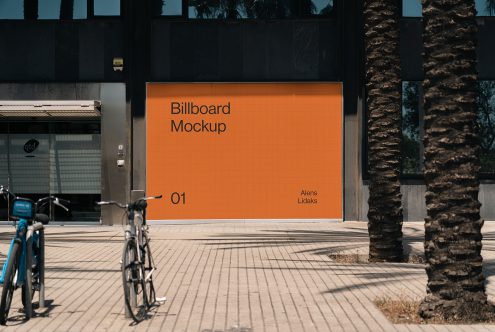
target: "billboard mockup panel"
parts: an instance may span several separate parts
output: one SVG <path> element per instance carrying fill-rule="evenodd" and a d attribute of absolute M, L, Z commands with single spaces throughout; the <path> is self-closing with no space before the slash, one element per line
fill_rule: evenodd
<path fill-rule="evenodd" d="M 147 217 L 151 220 L 186 219 L 342 219 L 342 127 L 342 87 L 340 83 L 236 83 L 158 84 L 148 84 L 147 95 L 146 128 L 146 195 L 164 194 L 163 200 L 150 201 Z"/>

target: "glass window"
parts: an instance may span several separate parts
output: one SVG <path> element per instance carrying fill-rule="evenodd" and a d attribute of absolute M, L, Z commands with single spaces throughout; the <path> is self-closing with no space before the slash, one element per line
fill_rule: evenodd
<path fill-rule="evenodd" d="M 422 9 L 421 0 L 403 0 L 402 3 L 402 15 L 405 17 L 421 17 L 422 15 Z"/>
<path fill-rule="evenodd" d="M 422 9 L 421 0 L 402 0 L 402 15 L 405 17 L 422 17 Z M 477 12 L 477 16 L 495 16 L 495 0 L 475 0 L 475 3 Z"/>
<path fill-rule="evenodd" d="M 181 16 L 182 14 L 182 4 L 183 0 L 153 0 L 153 11 L 154 15 L 171 16 Z"/>
<path fill-rule="evenodd" d="M 477 13 L 478 16 L 494 16 L 495 14 L 495 1 L 493 0 L 477 0 L 475 1 Z"/>
<path fill-rule="evenodd" d="M 480 81 L 478 84 L 479 91 L 477 103 L 478 105 L 478 125 L 481 147 L 481 152 L 480 156 L 481 162 L 481 173 L 495 175 L 495 97 L 495 81 Z"/>
<path fill-rule="evenodd" d="M 423 169 L 423 151 L 422 140 L 423 114 L 421 104 L 421 82 L 413 81 L 411 82 L 403 82 L 402 85 L 402 141 L 402 174 L 411 175 L 421 174 Z"/>
<path fill-rule="evenodd" d="M 24 19 L 23 1 L 17 0 L 0 0 L 0 19 Z"/>
<path fill-rule="evenodd" d="M 87 0 L 39 0 L 38 7 L 38 19 L 87 19 Z"/>
<path fill-rule="evenodd" d="M 120 0 L 94 0 L 94 15 L 97 16 L 116 16 L 120 15 Z"/>
<path fill-rule="evenodd" d="M 314 6 L 314 10 L 311 14 L 320 15 L 330 15 L 333 10 L 334 2 L 333 0 L 313 0 L 312 2 Z"/>
<path fill-rule="evenodd" d="M 74 0 L 73 17 L 75 19 L 86 19 L 87 17 L 87 0 Z"/>
<path fill-rule="evenodd" d="M 334 4 L 334 0 L 266 0 L 262 1 L 256 0 L 189 0 L 188 14 L 189 18 L 207 19 L 241 19 L 245 18 L 252 19 L 266 19 L 302 17 L 318 15 L 325 16 L 329 15 L 333 12 Z"/>
<path fill-rule="evenodd" d="M 424 126 L 424 112 L 422 104 L 423 95 L 421 82 L 412 81 L 402 83 L 402 130 L 403 136 L 402 151 L 402 174 L 407 175 L 421 175 L 423 171 L 423 156 L 424 150 L 423 146 Z M 480 139 L 481 151 L 480 155 L 481 171 L 481 176 L 495 176 L 495 81 L 479 81 L 478 86 L 479 93 L 477 101 L 478 115 L 478 121 L 477 129 Z"/>

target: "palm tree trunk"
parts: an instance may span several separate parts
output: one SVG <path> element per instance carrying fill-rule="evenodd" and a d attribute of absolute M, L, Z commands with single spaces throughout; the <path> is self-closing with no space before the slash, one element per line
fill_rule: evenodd
<path fill-rule="evenodd" d="M 427 217 L 425 221 L 425 254 L 427 262 L 426 271 L 428 276 L 427 295 L 420 307 L 420 313 L 424 318 L 440 317 L 452 320 L 476 321 L 486 319 L 492 310 L 486 297 L 481 255 L 482 241 L 481 228 L 484 222 L 480 216 L 480 204 L 478 200 L 479 184 L 478 174 L 480 169 L 479 154 L 480 150 L 479 139 L 475 132 L 476 118 L 476 84 L 477 80 L 476 63 L 476 37 L 475 0 L 423 0 L 424 31 L 423 35 L 425 51 L 424 60 L 425 79 L 423 83 L 425 95 L 425 168 Z"/>
<path fill-rule="evenodd" d="M 400 183 L 401 137 L 401 89 L 399 43 L 399 0 L 364 0 L 364 7 L 367 103 L 368 109 L 368 156 L 370 180 L 369 188 L 370 194 L 369 200 L 368 225 L 370 240 L 370 261 L 401 261 L 403 257 L 402 234 L 402 223 L 403 219 L 401 202 Z"/>

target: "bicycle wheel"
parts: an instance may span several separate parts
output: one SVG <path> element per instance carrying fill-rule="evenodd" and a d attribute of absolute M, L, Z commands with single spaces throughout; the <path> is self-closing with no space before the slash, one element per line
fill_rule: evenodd
<path fill-rule="evenodd" d="M 143 264 L 138 260 L 136 244 L 134 239 L 130 239 L 125 242 L 122 260 L 122 267 L 123 283 L 125 303 L 127 310 L 135 322 L 140 322 L 145 318 L 148 305 L 145 288 Z"/>
<path fill-rule="evenodd" d="M 142 252 L 142 259 L 144 263 L 145 278 L 146 296 L 147 294 L 148 303 L 151 307 L 156 301 L 156 295 L 153 282 L 153 272 L 155 268 L 152 256 L 148 238 L 145 234 L 143 237 L 143 243 L 144 241 Z"/>
<path fill-rule="evenodd" d="M 15 286 L 15 276 L 19 266 L 20 251 L 21 247 L 19 242 L 17 241 L 13 243 L 9 258 L 5 275 L 0 304 L 0 325 L 5 325 L 7 319 L 11 304 Z"/>

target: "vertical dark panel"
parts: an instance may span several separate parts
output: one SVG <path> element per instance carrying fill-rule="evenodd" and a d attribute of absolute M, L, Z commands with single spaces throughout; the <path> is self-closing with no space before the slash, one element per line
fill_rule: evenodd
<path fill-rule="evenodd" d="M 59 23 L 55 27 L 55 76 L 57 80 L 64 81 L 76 81 L 79 73 L 79 44 L 78 39 L 79 37 L 78 26 L 72 23 Z"/>
<path fill-rule="evenodd" d="M 324 50 L 320 50 L 320 57 L 332 47 L 342 47 L 342 55 L 326 65 L 337 66 L 341 63 L 343 68 L 341 75 L 343 82 L 344 112 L 344 168 L 344 220 L 359 220 L 364 217 L 361 213 L 361 206 L 363 191 L 361 161 L 363 160 L 362 141 L 365 136 L 361 123 L 364 113 L 362 92 L 364 87 L 363 74 L 363 52 L 362 9 L 360 0 L 344 0 L 341 7 L 342 11 L 340 19 L 342 42 L 331 45 L 326 44 Z M 322 32 L 327 30 L 331 27 L 323 23 L 320 27 L 320 41 L 326 35 Z M 323 69 L 320 61 L 320 72 L 323 77 L 331 77 L 331 72 Z"/>
<path fill-rule="evenodd" d="M 194 62 L 195 72 L 194 79 L 199 81 L 212 80 L 218 80 L 218 24 L 212 24 L 209 22 L 204 22 L 204 23 L 196 25 L 193 39 L 194 43 Z"/>
<path fill-rule="evenodd" d="M 194 34 L 196 30 L 194 25 L 189 23 L 175 22 L 171 24 L 171 34 L 170 49 L 171 53 L 170 60 L 170 67 L 171 79 L 180 81 L 193 80 L 195 76 L 195 47 L 196 49 Z"/>
<path fill-rule="evenodd" d="M 479 75 L 480 79 L 487 80 L 495 80 L 495 67 L 494 63 L 495 45 L 495 20 L 491 18 L 478 18 L 479 25 L 478 38 L 477 56 L 478 60 L 478 67 Z"/>
<path fill-rule="evenodd" d="M 242 76 L 243 54 L 242 47 L 243 43 L 242 34 L 242 27 L 240 22 L 228 22 L 219 26 L 219 58 L 218 67 L 220 80 L 225 81 L 232 81 L 239 80 Z"/>
<path fill-rule="evenodd" d="M 169 22 L 160 20 L 155 20 L 152 26 L 151 49 L 151 77 L 152 81 L 169 81 L 170 79 L 170 26 Z"/>
<path fill-rule="evenodd" d="M 423 80 L 423 62 L 422 55 L 423 49 L 422 42 L 422 20 L 419 18 L 402 18 L 400 24 L 400 45 L 401 67 L 401 75 L 403 80 Z"/>
<path fill-rule="evenodd" d="M 340 31 L 335 20 L 330 21 L 321 21 L 319 24 L 319 78 L 322 80 L 338 80 L 342 79 L 342 52 L 348 51 L 345 47 L 343 48 L 340 37 Z M 344 38 L 356 39 L 356 36 L 345 36 Z M 354 47 L 353 51 L 356 51 L 355 46 Z M 345 60 L 351 60 L 346 57 Z M 353 54 L 352 58 L 356 58 Z"/>
<path fill-rule="evenodd" d="M 293 21 L 280 21 L 268 24 L 266 33 L 268 34 L 267 40 L 268 58 L 268 71 L 270 79 L 278 80 L 282 79 L 287 80 L 293 79 L 294 65 L 293 34 Z"/>
<path fill-rule="evenodd" d="M 93 23 L 91 24 L 85 24 L 80 26 L 79 31 L 79 79 L 85 81 L 104 81 L 104 51 L 105 35 L 102 31 L 100 24 Z"/>
<path fill-rule="evenodd" d="M 113 66 L 113 59 L 117 57 L 124 58 L 124 48 L 122 38 L 121 38 L 123 29 L 120 21 L 112 21 L 108 22 L 101 23 L 101 32 L 104 33 L 105 39 L 103 47 L 100 51 L 103 52 L 104 69 L 105 77 L 105 81 L 124 81 L 124 73 L 119 71 L 114 71 Z M 126 63 L 124 63 L 124 70 L 126 70 Z M 147 60 L 143 65 L 147 64 L 149 62 Z M 129 69 L 128 64 L 127 62 L 127 69 Z"/>
<path fill-rule="evenodd" d="M 243 79 L 250 81 L 256 80 L 265 80 L 267 76 L 267 46 L 266 48 L 267 40 L 267 24 L 262 21 L 255 21 L 257 22 L 244 23 L 242 31 L 243 39 Z"/>
<path fill-rule="evenodd" d="M 25 21 L 13 22 L 4 21 L 0 23 L 0 65 L 0 80 L 5 81 L 22 81 L 45 80 L 53 80 L 55 71 L 55 59 L 54 24 L 39 24 Z"/>
<path fill-rule="evenodd" d="M 318 24 L 315 22 L 295 22 L 293 31 L 294 35 L 294 44 L 293 48 L 294 60 L 294 78 L 306 80 L 314 79 L 318 79 L 319 59 L 319 33 Z"/>
<path fill-rule="evenodd" d="M 25 0 L 23 1 L 24 11 L 24 17 L 25 19 L 29 19 L 36 20 L 38 17 L 38 0 Z"/>

